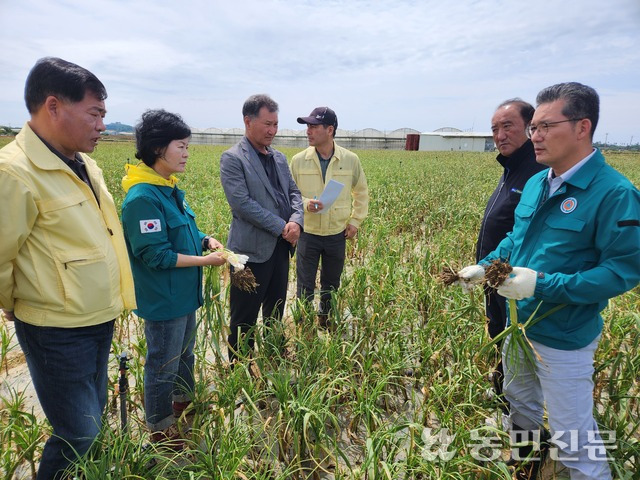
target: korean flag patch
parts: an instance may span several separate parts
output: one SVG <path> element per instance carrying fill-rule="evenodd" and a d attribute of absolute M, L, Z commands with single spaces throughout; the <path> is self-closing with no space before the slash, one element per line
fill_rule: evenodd
<path fill-rule="evenodd" d="M 148 220 L 140 220 L 140 230 L 143 234 L 159 232 L 161 231 L 161 223 L 159 219 L 152 219 Z"/>

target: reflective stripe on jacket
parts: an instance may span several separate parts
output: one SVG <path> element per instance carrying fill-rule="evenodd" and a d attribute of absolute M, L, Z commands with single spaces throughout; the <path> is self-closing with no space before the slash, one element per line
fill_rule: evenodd
<path fill-rule="evenodd" d="M 514 230 L 481 263 L 486 263 L 496 258 L 507 259 L 514 266 L 527 267 L 545 275 L 537 280 L 534 297 L 518 301 L 518 321 L 524 323 L 542 301 L 538 316 L 560 304 L 567 305 L 526 330 L 529 338 L 555 349 L 572 350 L 582 348 L 592 342 L 602 331 L 603 321 L 599 313 L 606 307 L 608 300 L 635 287 L 640 280 L 640 193 L 629 180 L 606 163 L 601 153 L 597 150 L 592 158 L 543 203 L 547 180 L 547 169 L 532 177 L 525 187 L 521 200 L 516 209 Z"/>

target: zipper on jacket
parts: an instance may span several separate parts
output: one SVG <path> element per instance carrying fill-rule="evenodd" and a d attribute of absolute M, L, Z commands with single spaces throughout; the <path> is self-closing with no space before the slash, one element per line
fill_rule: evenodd
<path fill-rule="evenodd" d="M 486 222 L 487 218 L 491 213 L 493 209 L 498 201 L 502 190 L 506 184 L 508 179 L 509 171 L 505 169 L 505 172 L 503 176 L 504 180 L 500 185 L 497 193 L 493 202 L 487 211 L 483 219 L 482 225 L 482 229 L 480 237 L 480 242 L 479 249 L 481 253 L 483 249 L 484 240 L 486 229 Z"/>

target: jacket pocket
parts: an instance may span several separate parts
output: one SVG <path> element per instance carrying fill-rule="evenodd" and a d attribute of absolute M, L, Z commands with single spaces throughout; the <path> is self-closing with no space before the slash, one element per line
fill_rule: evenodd
<path fill-rule="evenodd" d="M 39 201 L 39 209 L 42 214 L 47 214 L 65 209 L 73 206 L 80 205 L 87 200 L 86 196 L 80 191 L 76 191 L 65 195 L 61 195 Z"/>
<path fill-rule="evenodd" d="M 119 283 L 118 272 L 109 267 L 106 256 L 99 248 L 91 249 L 78 249 L 61 252 L 57 252 L 55 256 L 64 296 L 65 308 L 71 313 L 83 314 L 91 313 L 110 308 L 117 295 L 113 287 Z"/>
<path fill-rule="evenodd" d="M 332 206 L 331 213 L 331 223 L 330 228 L 333 230 L 339 227 L 339 228 L 344 229 L 350 217 L 351 211 L 350 205 L 345 206 L 343 205 L 336 205 L 338 202 Z"/>
<path fill-rule="evenodd" d="M 345 188 L 350 191 L 352 186 L 353 180 L 353 171 L 350 169 L 339 168 L 332 170 L 332 179 L 345 185 Z"/>
<path fill-rule="evenodd" d="M 351 195 L 351 190 L 353 186 L 353 171 L 350 169 L 334 169 L 331 173 L 331 179 L 340 183 L 344 185 L 344 187 L 340 193 L 339 198 L 340 202 L 341 201 L 349 200 Z"/>
<path fill-rule="evenodd" d="M 89 245 L 93 247 L 104 243 L 107 233 L 107 226 L 102 218 L 102 214 L 93 200 L 89 200 L 82 192 L 73 192 L 67 195 L 42 200 L 38 202 L 39 215 L 36 221 L 38 228 L 51 233 L 47 235 L 48 247 L 53 251 L 73 250 L 78 248 L 82 249 Z"/>
<path fill-rule="evenodd" d="M 545 220 L 545 228 L 549 234 L 545 249 L 548 253 L 555 252 L 553 265 L 557 272 L 568 273 L 587 270 L 597 265 L 600 254 L 593 246 L 590 241 L 592 234 L 586 220 L 566 215 L 549 215 Z"/>
<path fill-rule="evenodd" d="M 553 215 L 549 215 L 545 220 L 545 222 L 550 228 L 564 230 L 575 232 L 582 232 L 586 223 L 584 219 L 574 218 L 567 216 Z"/>
<path fill-rule="evenodd" d="M 178 253 L 189 255 L 194 255 L 197 253 L 194 249 L 193 243 L 190 239 L 188 220 L 186 215 L 169 214 L 166 216 L 167 234 L 168 239 L 172 246 L 172 249 Z"/>
<path fill-rule="evenodd" d="M 166 220 L 166 221 L 168 228 L 173 229 L 182 227 L 187 225 L 187 219 L 185 216 L 173 215 L 167 215 Z"/>
<path fill-rule="evenodd" d="M 314 196 L 319 196 L 322 192 L 322 183 L 320 173 L 317 169 L 312 169 L 309 168 L 305 169 L 301 169 L 297 176 L 297 185 L 301 193 L 304 197 L 311 198 Z"/>
<path fill-rule="evenodd" d="M 535 207 L 520 202 L 516 207 L 514 213 L 515 218 L 529 219 L 534 215 L 535 211 Z"/>

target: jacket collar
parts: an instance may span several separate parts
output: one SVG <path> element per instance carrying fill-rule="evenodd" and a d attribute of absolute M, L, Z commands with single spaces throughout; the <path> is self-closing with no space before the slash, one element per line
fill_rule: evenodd
<path fill-rule="evenodd" d="M 122 186 L 126 194 L 133 185 L 144 183 L 154 185 L 160 187 L 168 188 L 169 195 L 179 180 L 175 175 L 171 175 L 169 179 L 166 179 L 142 162 L 137 165 L 127 164 L 125 166 L 126 175 L 122 178 Z"/>
<path fill-rule="evenodd" d="M 277 196 L 273 189 L 272 185 L 267 176 L 264 168 L 256 150 L 246 136 L 243 136 L 240 142 L 241 147 L 243 150 L 249 163 L 257 174 L 260 179 L 265 186 L 266 189 L 274 200 L 277 201 Z M 271 147 L 267 147 L 267 151 L 274 157 L 272 161 L 275 161 L 275 152 Z M 284 186 L 277 163 L 276 164 L 276 171 L 278 171 L 278 175 L 281 185 Z"/>
<path fill-rule="evenodd" d="M 604 157 L 598 148 L 596 150 L 591 158 L 573 175 L 565 182 L 583 190 L 593 181 L 600 170 L 605 164 Z"/>
<path fill-rule="evenodd" d="M 529 138 L 527 141 L 509 157 L 507 157 L 501 154 L 497 155 L 496 159 L 504 168 L 512 171 L 515 170 L 523 164 L 525 160 L 535 155 L 533 143 Z"/>
<path fill-rule="evenodd" d="M 316 148 L 310 145 L 305 152 L 305 158 L 311 160 L 318 158 L 318 154 Z M 335 147 L 333 148 L 334 152 L 331 158 L 332 161 L 334 157 L 338 162 L 341 158 L 341 152 L 334 139 L 333 146 Z"/>
<path fill-rule="evenodd" d="M 29 152 L 29 159 L 37 168 L 44 170 L 71 170 L 56 154 L 52 152 L 33 130 L 27 121 L 16 137 L 17 143 L 23 145 L 23 150 Z M 81 155 L 84 161 L 84 156 Z"/>
<path fill-rule="evenodd" d="M 250 141 L 245 134 L 240 141 L 241 144 L 243 149 L 244 150 L 248 153 L 249 153 L 253 152 L 258 160 L 257 155 L 257 151 L 256 149 Z M 267 146 L 266 149 L 269 155 L 275 155 L 275 151 L 271 146 Z"/>
<path fill-rule="evenodd" d="M 17 144 L 27 153 L 28 159 L 34 166 L 42 170 L 61 170 L 66 172 L 91 191 L 91 188 L 82 181 L 71 169 L 67 164 L 48 148 L 48 147 L 32 129 L 27 121 L 16 137 Z M 101 201 L 102 185 L 102 176 L 100 170 L 89 156 L 83 153 L 78 153 L 84 162 L 87 174 L 93 187 L 93 193 L 92 198 L 97 199 L 99 205 Z"/>

